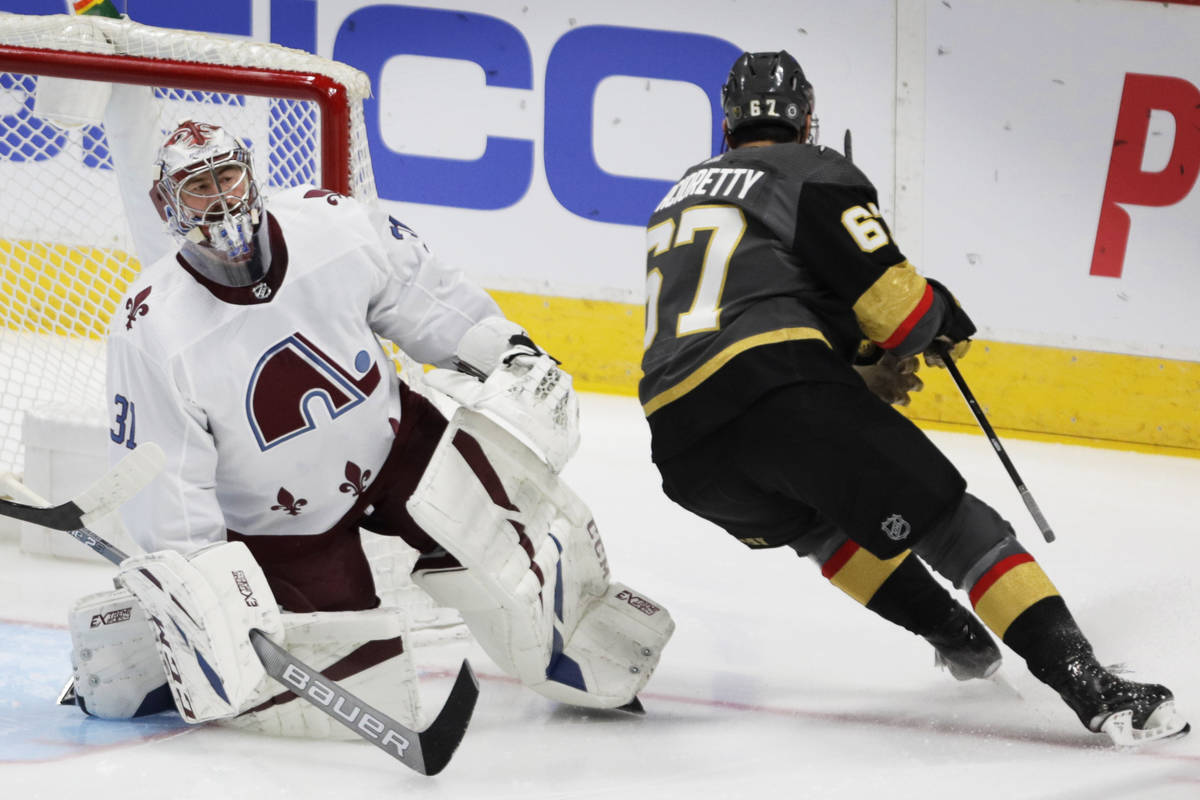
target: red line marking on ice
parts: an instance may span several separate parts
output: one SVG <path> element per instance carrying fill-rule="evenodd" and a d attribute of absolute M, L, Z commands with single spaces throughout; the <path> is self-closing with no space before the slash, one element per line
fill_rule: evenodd
<path fill-rule="evenodd" d="M 819 711 L 745 703 L 709 698 L 701 698 L 653 692 L 641 692 L 639 698 L 689 705 L 847 725 L 870 726 L 1017 743 L 1046 745 L 1074 750 L 1087 750 L 1099 753 L 1110 752 L 1116 756 L 1131 756 L 1191 764 L 1200 763 L 1200 755 L 1163 751 L 1162 747 L 1171 747 L 1175 743 L 1168 743 L 1155 747 L 1124 751 L 1113 748 L 1101 734 L 1060 734 L 1021 729 L 970 726 L 909 716 L 866 713 Z M 518 685 L 519 681 L 506 675 L 476 673 L 481 680 Z M 456 672 L 422 670 L 423 677 L 452 679 Z M 1189 783 L 1197 780 L 1188 778 Z"/>
<path fill-rule="evenodd" d="M 156 742 L 188 734 L 198 729 L 197 727 L 189 727 L 170 731 L 166 731 L 126 741 L 102 745 L 75 744 L 76 749 L 54 756 L 43 758 L 17 759 L 0 759 L 0 765 L 11 764 L 40 764 L 57 762 L 130 747 L 134 747 L 149 743 Z M 62 746 L 63 742 L 45 742 L 43 739 L 43 743 Z"/>

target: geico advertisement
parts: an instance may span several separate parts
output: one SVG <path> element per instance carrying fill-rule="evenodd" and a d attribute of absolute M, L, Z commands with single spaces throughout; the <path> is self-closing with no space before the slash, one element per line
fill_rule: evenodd
<path fill-rule="evenodd" d="M 854 128 L 863 166 L 876 177 L 885 213 L 891 210 L 895 15 L 889 2 L 853 0 L 835 4 L 778 0 L 713 7 L 686 2 L 433 2 L 416 5 L 325 0 L 210 0 L 202 4 L 115 0 L 118 7 L 140 23 L 252 37 L 310 51 L 348 63 L 369 75 L 374 94 L 364 108 L 378 191 L 397 217 L 418 231 L 441 254 L 490 287 L 641 303 L 644 293 L 644 222 L 685 168 L 720 151 L 720 87 L 732 62 L 745 49 L 789 49 L 806 64 L 829 140 L 840 144 L 845 128 Z M 63 12 L 63 0 L 4 0 L 5 9 L 30 13 Z"/>
<path fill-rule="evenodd" d="M 1190 305 L 1200 291 L 1200 192 L 1193 190 L 1200 161 L 1200 8 L 1129 0 L 897 2 L 892 0 L 692 2 L 429 2 L 415 5 L 324 0 L 213 0 L 200 4 L 120 0 L 116 4 L 138 22 L 269 40 L 346 62 L 368 74 L 375 93 L 364 109 L 379 194 L 398 218 L 421 233 L 437 251 L 489 287 L 640 303 L 644 296 L 644 220 L 684 168 L 720 150 L 719 86 L 740 51 L 786 48 L 798 58 L 815 87 L 822 142 L 841 150 L 844 130 L 853 130 L 855 160 L 877 185 L 884 217 L 919 219 L 918 267 L 945 280 L 976 319 L 985 339 L 1200 359 L 1200 345 L 1191 334 Z M 913 164 L 922 187 L 920 208 L 895 209 L 897 158 Z M 897 94 L 922 104 L 922 135 L 897 129 Z M 61 14 L 62 0 L 4 0 L 5 11 Z M 3 109 L 5 127 L 20 123 Z"/>

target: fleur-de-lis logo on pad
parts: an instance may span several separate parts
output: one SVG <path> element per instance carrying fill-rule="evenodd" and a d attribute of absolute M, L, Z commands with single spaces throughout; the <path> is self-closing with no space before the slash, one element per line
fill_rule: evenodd
<path fill-rule="evenodd" d="M 148 286 L 132 298 L 127 299 L 125 306 L 128 316 L 126 324 L 127 330 L 131 329 L 134 321 L 137 317 L 146 315 L 149 310 L 149 306 L 144 302 L 150 293 L 152 287 Z"/>

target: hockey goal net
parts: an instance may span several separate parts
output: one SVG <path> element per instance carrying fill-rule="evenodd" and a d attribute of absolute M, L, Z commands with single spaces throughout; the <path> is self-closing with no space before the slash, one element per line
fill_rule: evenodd
<path fill-rule="evenodd" d="M 370 201 L 376 199 L 362 109 L 371 89 L 366 75 L 344 64 L 272 44 L 141 25 L 128 20 L 66 15 L 32 16 L 0 13 L 0 284 L 0 472 L 58 503 L 70 496 L 103 466 L 108 410 L 104 390 L 104 334 L 141 262 L 172 246 L 147 199 L 155 147 L 181 121 L 194 118 L 226 127 L 249 142 L 260 187 L 267 196 L 290 186 L 310 183 Z M 364 534 L 385 603 L 408 605 L 418 614 L 433 604 L 406 578 L 415 554 L 391 540 Z M 22 547 L 64 555 L 84 549 L 45 544 L 47 534 L 22 530 Z M 132 121 L 113 112 L 128 97 L 137 97 L 139 116 Z M 391 347 L 404 378 L 419 379 L 418 367 Z"/>

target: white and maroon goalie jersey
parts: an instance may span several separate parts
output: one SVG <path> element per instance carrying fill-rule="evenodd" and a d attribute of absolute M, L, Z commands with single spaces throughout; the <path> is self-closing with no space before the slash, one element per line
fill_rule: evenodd
<path fill-rule="evenodd" d="M 168 456 L 164 472 L 123 509 L 123 519 L 136 541 L 149 551 L 171 548 L 186 552 L 224 538 L 226 529 L 249 535 L 320 534 L 341 519 L 378 470 L 390 448 L 401 413 L 397 374 L 375 334 L 392 340 L 419 361 L 448 367 L 462 334 L 477 320 L 501 314 L 488 295 L 456 271 L 441 264 L 411 230 L 377 209 L 325 190 L 302 187 L 276 194 L 268 204 L 270 265 L 259 283 L 234 289 L 208 280 L 175 254 L 154 263 L 132 284 L 108 331 L 108 389 L 111 459 L 116 460 L 140 442 L 156 441 Z"/>

